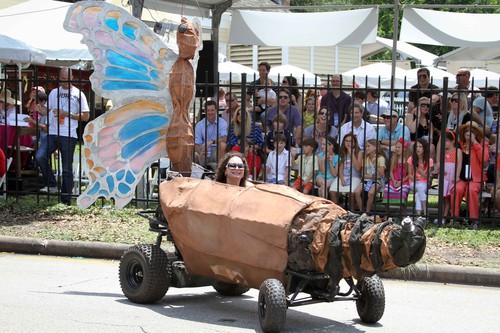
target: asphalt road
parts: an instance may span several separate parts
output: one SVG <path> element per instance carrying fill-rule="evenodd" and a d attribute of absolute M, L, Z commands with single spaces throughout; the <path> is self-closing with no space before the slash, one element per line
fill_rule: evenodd
<path fill-rule="evenodd" d="M 0 254 L 0 326 L 2 332 L 107 332 L 261 332 L 257 314 L 257 290 L 252 290 L 243 296 L 232 298 L 219 296 L 211 287 L 177 289 L 172 287 L 159 303 L 151 305 L 135 305 L 124 297 L 119 286 L 117 261 L 96 260 L 43 256 Z M 497 332 L 500 324 L 500 288 L 384 280 L 386 299 L 385 314 L 377 324 L 367 325 L 360 322 L 354 302 L 323 303 L 291 308 L 287 312 L 285 332 L 425 332 Z"/>

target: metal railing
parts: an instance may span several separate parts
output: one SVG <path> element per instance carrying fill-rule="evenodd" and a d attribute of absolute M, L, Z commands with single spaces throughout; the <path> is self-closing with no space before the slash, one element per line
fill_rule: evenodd
<path fill-rule="evenodd" d="M 408 95 L 412 88 L 390 90 L 384 87 L 356 88 L 346 87 L 336 88 L 330 87 L 330 75 L 326 85 L 312 87 L 300 85 L 294 87 L 303 98 L 300 107 L 302 121 L 304 116 L 303 111 L 306 93 L 311 93 L 315 103 L 314 125 L 317 120 L 317 98 L 326 91 L 343 91 L 350 95 L 357 91 L 366 94 L 375 91 L 378 98 L 386 100 L 400 116 L 400 126 L 404 126 L 404 120 L 407 114 Z M 8 189 L 6 195 L 12 197 L 29 194 L 56 200 L 60 200 L 62 193 L 42 194 L 37 190 L 45 183 L 40 177 L 30 177 L 9 172 L 7 176 Z M 162 178 L 162 173 L 156 170 L 164 169 L 159 160 L 147 170 L 136 191 L 133 203 L 148 206 L 157 203 L 156 188 Z M 258 89 L 267 87 L 255 84 L 255 78 L 249 78 L 248 83 L 246 75 L 242 75 L 242 81 L 217 84 L 204 83 L 205 88 L 211 87 L 217 92 L 221 87 L 229 94 L 235 94 L 242 109 L 249 109 L 251 114 L 255 107 L 246 98 L 248 88 Z M 427 191 L 427 206 L 433 206 L 425 213 L 431 220 L 435 219 L 440 220 L 447 217 L 443 211 L 442 203 L 443 185 L 441 176 L 435 178 L 428 175 L 430 185 Z M 78 196 L 88 183 L 84 169 L 84 160 L 81 147 L 81 136 L 85 123 L 80 122 L 78 130 L 79 139 L 75 153 L 73 168 L 73 197 Z M 90 105 L 90 120 L 94 119 L 104 112 L 105 100 L 96 97 L 91 89 L 88 77 L 90 73 L 76 71 L 74 85 L 80 88 L 87 97 Z M 42 86 L 48 92 L 59 85 L 58 78 L 54 71 L 33 69 L 28 79 L 22 82 L 26 90 L 22 92 L 25 97 L 31 87 Z M 493 180 L 484 176 L 480 183 L 481 189 L 478 200 L 488 208 L 480 211 L 479 222 L 494 222 L 493 205 L 496 199 L 496 191 L 489 191 L 493 185 L 485 185 Z M 190 115 L 193 128 L 203 115 L 204 102 L 209 99 L 215 99 L 221 113 L 226 112 L 216 96 L 199 96 L 194 99 Z M 377 193 L 373 214 L 395 217 L 401 215 L 399 207 L 387 206 L 380 201 L 381 194 Z M 19 96 L 17 77 L 2 79 L 1 86 L 11 89 L 14 96 Z M 12 153 L 12 147 L 9 143 L 7 131 L 5 125 L 0 131 L 4 150 L 8 155 Z M 262 154 L 262 170 L 255 180 L 265 180 L 266 176 L 265 164 L 266 154 L 253 150 L 257 154 Z M 445 171 L 444 153 L 434 158 L 440 167 L 438 175 L 443 175 Z M 51 165 L 56 171 L 56 175 L 60 174 L 60 163 L 57 158 L 52 156 Z M 252 125 L 260 126 L 264 136 L 267 131 L 266 124 L 259 124 L 259 118 L 252 118 Z M 492 176 L 496 178 L 497 160 L 492 149 L 491 167 L 494 171 Z M 447 113 L 445 112 L 439 129 L 442 134 L 446 132 Z M 446 80 L 444 87 L 435 93 L 442 92 L 444 96 L 457 90 L 448 88 Z M 289 88 L 278 83 L 268 87 L 278 92 Z M 246 140 L 241 140 L 240 150 L 244 153 L 254 147 L 248 147 Z M 415 214 L 415 201 L 410 200 L 408 207 L 408 214 Z M 17 107 L 17 112 L 26 112 L 26 98 L 23 98 L 23 105 Z M 389 177 L 386 169 L 383 179 L 373 179 L 386 184 Z M 441 105 L 441 109 L 448 109 L 450 101 L 445 98 Z M 463 92 L 469 94 L 477 94 L 476 87 L 471 87 Z M 229 129 L 234 117 L 230 112 L 227 116 Z M 496 112 L 493 127 L 498 128 L 498 114 Z M 385 126 L 382 120 L 373 124 L 378 128 Z M 377 148 L 380 148 L 379 131 L 376 131 Z M 487 140 L 483 138 L 481 149 L 487 149 Z M 498 138 L 493 137 L 491 144 L 498 146 Z M 24 166 L 36 170 L 36 166 L 32 163 Z M 39 141 L 39 129 L 36 124 L 37 134 L 34 138 Z M 299 134 L 304 135 L 304 126 L 300 126 Z M 351 119 L 355 116 L 351 111 L 346 118 Z M 441 151 L 445 149 L 444 142 L 440 141 Z M 328 121 L 332 122 L 333 114 L 328 114 Z M 454 130 L 456 136 L 459 136 L 458 125 Z M 431 104 L 431 112 L 435 111 L 435 104 Z M 348 202 L 344 200 L 340 204 L 346 206 Z M 417 91 L 418 94 L 429 93 L 425 91 Z M 264 119 L 269 109 L 263 112 Z M 297 148 L 301 148 L 299 139 Z M 245 126 L 243 121 L 242 133 Z M 464 215 L 461 219 L 468 218 Z M 291 179 L 287 182 L 291 185 Z M 468 205 L 462 205 L 465 209 Z"/>

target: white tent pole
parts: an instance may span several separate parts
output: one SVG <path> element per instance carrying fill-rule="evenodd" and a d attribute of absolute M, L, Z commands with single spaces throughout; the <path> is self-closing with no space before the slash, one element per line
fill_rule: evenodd
<path fill-rule="evenodd" d="M 17 64 L 18 68 L 18 86 L 20 106 L 19 113 L 20 115 L 22 112 L 23 105 L 22 92 L 22 64 L 20 63 Z"/>
<path fill-rule="evenodd" d="M 399 0 L 395 0 L 394 3 L 394 18 L 393 23 L 394 21 L 393 34 L 392 60 L 391 67 L 392 65 L 391 76 L 391 91 L 395 91 L 394 90 L 396 71 L 396 65 L 397 49 L 397 45 L 399 26 L 399 9 L 400 7 Z M 391 98 L 390 102 L 391 108 L 394 104 L 393 105 L 394 94 L 391 94 Z"/>

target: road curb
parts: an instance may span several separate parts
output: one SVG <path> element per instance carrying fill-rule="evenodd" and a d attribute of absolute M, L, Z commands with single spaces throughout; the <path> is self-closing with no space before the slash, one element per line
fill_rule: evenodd
<path fill-rule="evenodd" d="M 38 254 L 60 256 L 81 257 L 107 259 L 120 259 L 123 252 L 133 245 L 95 242 L 48 240 L 42 239 L 0 236 L 0 252 L 10 252 L 30 254 Z M 446 265 L 435 265 L 417 264 L 402 269 L 400 268 L 384 273 L 378 274 L 383 278 L 418 281 L 445 283 L 464 284 L 487 286 L 500 287 L 500 269 L 492 269 Z"/>
<path fill-rule="evenodd" d="M 132 245 L 122 244 L 118 244 L 99 242 L 67 241 L 12 237 L 0 236 L 0 252 L 10 252 L 32 254 L 38 254 L 59 256 L 82 257 L 106 259 L 119 259 L 125 250 L 126 250 Z"/>
<path fill-rule="evenodd" d="M 443 265 L 434 265 L 419 264 L 404 268 L 398 268 L 389 272 L 378 274 L 384 278 L 417 281 L 460 284 L 500 287 L 500 270 L 465 266 Z"/>

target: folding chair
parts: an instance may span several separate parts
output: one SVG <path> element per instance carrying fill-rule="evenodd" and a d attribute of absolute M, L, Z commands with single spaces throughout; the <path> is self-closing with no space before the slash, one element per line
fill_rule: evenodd
<path fill-rule="evenodd" d="M 2 195 L 3 199 L 6 199 L 7 185 L 6 181 L 7 173 L 13 160 L 13 157 L 11 157 L 7 159 L 6 164 L 6 171 L 4 175 L 0 178 L 0 186 L 2 189 Z"/>

